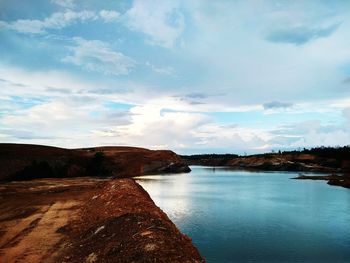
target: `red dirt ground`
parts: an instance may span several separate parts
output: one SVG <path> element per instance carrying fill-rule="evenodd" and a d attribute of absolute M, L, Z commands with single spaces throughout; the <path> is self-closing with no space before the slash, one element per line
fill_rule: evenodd
<path fill-rule="evenodd" d="M 180 233 L 176 226 L 171 222 L 163 211 L 156 206 L 147 193 L 133 179 L 119 179 L 107 180 L 87 178 L 76 178 L 72 179 L 40 179 L 23 182 L 0 183 L 0 262 L 126 262 L 204 262 L 197 250 L 192 244 L 190 238 Z"/>

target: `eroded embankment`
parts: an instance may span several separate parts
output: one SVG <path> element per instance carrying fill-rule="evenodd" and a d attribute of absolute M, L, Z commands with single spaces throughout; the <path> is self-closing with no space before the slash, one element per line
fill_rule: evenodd
<path fill-rule="evenodd" d="M 183 235 L 161 210 L 154 203 L 146 192 L 132 179 L 103 180 L 80 178 L 78 179 L 45 179 L 22 182 L 16 182 L 0 184 L 0 262 L 202 262 L 200 255 L 187 236 Z"/>

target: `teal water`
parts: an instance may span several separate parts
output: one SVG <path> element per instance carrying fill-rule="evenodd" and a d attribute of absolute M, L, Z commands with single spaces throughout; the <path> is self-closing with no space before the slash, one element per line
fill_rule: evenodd
<path fill-rule="evenodd" d="M 339 262 L 350 263 L 350 189 L 326 185 L 326 181 L 292 180 L 288 179 L 298 175 L 298 173 L 282 172 L 258 172 L 232 171 L 220 168 L 198 167 L 193 166 L 191 174 L 183 174 L 139 177 L 137 180 L 147 191 L 158 206 L 163 210 L 182 232 L 190 236 L 203 257 L 209 262 Z"/>

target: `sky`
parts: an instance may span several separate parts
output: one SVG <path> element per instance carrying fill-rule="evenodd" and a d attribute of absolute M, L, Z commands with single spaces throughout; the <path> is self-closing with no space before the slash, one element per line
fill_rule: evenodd
<path fill-rule="evenodd" d="M 341 146 L 350 144 L 350 1 L 326 1 L 200 0 L 139 0 L 129 1 L 103 0 L 0 0 L 0 142 L 41 144 L 72 148 L 105 145 L 125 145 L 159 149 L 170 149 L 182 154 L 205 153 L 233 153 L 246 154 L 323 146 Z"/>

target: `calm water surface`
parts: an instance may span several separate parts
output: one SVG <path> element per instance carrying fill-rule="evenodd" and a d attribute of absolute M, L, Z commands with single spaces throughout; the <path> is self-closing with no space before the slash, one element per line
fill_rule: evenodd
<path fill-rule="evenodd" d="M 324 181 L 292 180 L 288 179 L 298 175 L 297 173 L 281 172 L 260 172 L 230 171 L 225 169 L 193 166 L 191 174 L 185 174 L 139 177 L 138 181 L 148 192 L 158 206 L 162 208 L 182 232 L 190 236 L 202 255 L 209 262 L 345 262 L 350 262 L 350 190 L 339 187 L 328 186 Z"/>

